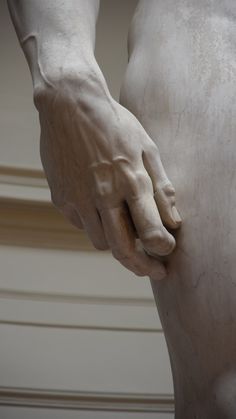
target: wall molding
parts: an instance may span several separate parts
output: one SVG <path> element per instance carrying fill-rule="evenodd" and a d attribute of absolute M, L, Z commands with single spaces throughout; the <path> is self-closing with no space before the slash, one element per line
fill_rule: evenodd
<path fill-rule="evenodd" d="M 0 183 L 5 184 L 13 185 L 30 186 L 44 188 L 48 189 L 48 185 L 43 170 L 37 169 L 25 168 L 21 167 L 7 166 L 0 165 Z"/>
<path fill-rule="evenodd" d="M 38 328 L 70 330 L 83 330 L 113 332 L 126 332 L 133 333 L 131 332 L 140 333 L 153 334 L 159 333 L 163 333 L 162 329 L 147 327 L 143 328 L 139 327 L 112 326 L 83 325 L 77 324 L 63 324 L 44 322 L 41 323 L 36 321 L 29 321 L 7 320 L 0 320 L 0 325 L 13 326 L 18 326 Z"/>
<path fill-rule="evenodd" d="M 67 293 L 47 292 L 13 289 L 0 289 L 0 297 L 1 301 L 10 300 L 7 304 L 11 309 L 7 309 L 5 304 L 1 305 L 0 324 L 7 325 L 44 328 L 113 331 L 120 332 L 163 333 L 160 325 L 152 321 L 152 309 L 156 311 L 154 299 L 147 298 L 83 295 L 74 295 Z M 69 224 L 47 199 L 40 200 L 36 195 L 40 188 L 48 190 L 43 172 L 36 170 L 0 166 L 0 239 L 0 243 L 9 245 L 68 250 L 91 251 L 96 251 L 93 247 L 83 231 L 77 229 Z M 27 317 L 25 313 L 30 313 L 29 302 L 34 302 L 47 311 L 50 304 L 59 303 L 63 304 L 82 305 L 77 308 L 76 315 L 71 312 L 64 319 L 57 314 L 61 306 L 54 307 L 54 315 L 47 319 L 36 313 L 33 317 Z M 11 186 L 29 189 L 29 193 L 22 193 L 23 189 L 17 192 L 13 189 L 7 194 Z M 111 306 L 112 319 L 106 320 L 106 311 L 105 306 Z M 124 306 L 122 319 L 117 315 L 118 306 Z M 134 310 L 141 312 L 134 319 Z M 5 192 L 1 188 L 4 184 L 8 186 Z M 17 312 L 18 316 L 12 316 L 11 312 Z M 33 194 L 30 192 L 33 186 Z"/>
<path fill-rule="evenodd" d="M 154 301 L 147 298 L 126 297 L 86 295 L 74 295 L 59 293 L 47 293 L 41 292 L 0 289 L 0 325 L 45 328 L 68 330 L 87 330 L 117 332 L 152 333 L 163 333 L 162 327 L 158 318 Z"/>
<path fill-rule="evenodd" d="M 59 213 L 52 204 L 50 198 L 50 192 L 43 171 L 39 170 L 6 166 L 0 166 L 0 243 L 10 245 L 36 247 L 76 250 L 95 251 L 84 231 L 75 228 Z"/>
<path fill-rule="evenodd" d="M 48 248 L 89 251 L 96 251 L 91 244 L 84 231 L 75 228 L 54 208 L 52 204 L 48 203 L 9 198 L 0 198 L 0 243 L 10 245 L 44 248 Z"/>
<path fill-rule="evenodd" d="M 0 289 L 0 298 L 15 300 L 30 301 L 53 302 L 60 303 L 81 304 L 98 305 L 127 306 L 150 307 L 156 307 L 154 299 L 142 297 L 137 297 L 133 298 L 129 297 L 104 296 L 86 295 L 71 294 L 61 293 L 40 292 L 36 291 L 25 291 L 13 289 Z"/>
<path fill-rule="evenodd" d="M 173 395 L 128 393 L 98 392 L 63 391 L 55 390 L 19 388 L 7 387 L 0 387 L 0 405 L 11 406 L 45 408 L 84 410 L 107 411 L 129 412 L 166 413 L 174 413 L 174 399 Z"/>

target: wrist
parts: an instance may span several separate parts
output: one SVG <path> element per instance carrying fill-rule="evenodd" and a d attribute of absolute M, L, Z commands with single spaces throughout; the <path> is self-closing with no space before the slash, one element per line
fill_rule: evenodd
<path fill-rule="evenodd" d="M 63 69 L 56 66 L 51 66 L 43 76 L 43 80 L 34 79 L 34 100 L 36 108 L 39 110 L 41 103 L 44 107 L 46 101 L 50 100 L 56 97 L 62 101 L 76 101 L 77 105 L 80 103 L 88 103 L 92 104 L 97 98 L 107 98 L 112 99 L 105 80 L 99 67 L 94 58 L 94 61 L 80 63 L 75 66 L 74 62 L 72 66 L 68 65 L 64 66 Z"/>

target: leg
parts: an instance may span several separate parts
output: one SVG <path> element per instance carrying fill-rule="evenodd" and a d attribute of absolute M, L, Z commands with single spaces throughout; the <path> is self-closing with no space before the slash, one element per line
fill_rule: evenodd
<path fill-rule="evenodd" d="M 236 417 L 236 229 L 236 100 L 236 58 L 232 53 L 236 38 L 234 17 L 236 8 L 230 1 L 223 2 L 216 1 L 212 11 L 210 1 L 191 2 L 179 1 L 144 0 L 140 2 L 131 27 L 130 59 L 121 94 L 121 102 L 136 115 L 154 141 L 158 144 L 165 168 L 176 189 L 178 203 L 183 221 L 181 231 L 177 233 L 177 250 L 168 260 L 169 274 L 167 280 L 152 284 L 153 290 L 166 338 L 172 367 L 175 393 L 177 419 L 232 419 Z"/>

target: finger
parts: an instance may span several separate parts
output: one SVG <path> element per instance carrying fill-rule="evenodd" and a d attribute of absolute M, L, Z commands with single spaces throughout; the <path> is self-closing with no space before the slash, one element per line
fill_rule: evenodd
<path fill-rule="evenodd" d="M 59 210 L 68 221 L 77 228 L 79 229 L 83 229 L 83 224 L 80 217 L 74 204 L 68 203 L 64 205 L 63 206 L 63 207 L 58 208 Z"/>
<path fill-rule="evenodd" d="M 181 218 L 175 204 L 175 191 L 172 185 L 167 176 L 161 161 L 160 155 L 157 147 L 153 143 L 153 147 L 147 151 L 143 151 L 143 162 L 146 169 L 152 181 L 154 193 L 154 198 L 158 207 L 161 218 L 163 222 L 166 226 L 174 229 L 178 228 L 181 224 Z"/>
<path fill-rule="evenodd" d="M 139 276 L 145 276 L 147 275 L 154 279 L 162 279 L 166 274 L 165 268 L 161 262 L 146 254 L 139 242 L 135 237 L 134 229 L 127 209 L 125 205 L 121 205 L 120 207 L 114 208 L 104 208 L 100 210 L 100 214 L 104 228 L 105 235 L 108 243 L 112 251 L 113 256 L 124 266 Z"/>
<path fill-rule="evenodd" d="M 158 256 L 162 256 L 167 255 L 171 253 L 175 247 L 175 240 L 173 236 L 169 233 L 163 225 L 159 214 L 155 200 L 151 194 L 147 193 L 135 198 L 128 197 L 127 201 L 132 218 L 139 237 L 145 249 L 152 255 Z"/>
<path fill-rule="evenodd" d="M 128 204 L 131 215 L 133 221 L 139 237 L 144 247 L 147 251 L 149 253 L 156 256 L 162 256 L 170 254 L 173 250 L 175 246 L 175 242 L 174 238 L 166 229 L 163 225 L 161 219 L 156 203 L 153 197 L 153 189 L 151 180 L 144 168 L 141 170 L 136 170 L 134 175 L 127 178 L 126 200 Z"/>
<path fill-rule="evenodd" d="M 95 248 L 99 250 L 105 250 L 109 249 L 109 246 L 107 242 L 102 224 L 98 211 L 97 211 L 95 207 L 94 209 L 90 209 L 86 214 L 80 214 L 81 219 L 84 227 L 87 233 Z"/>

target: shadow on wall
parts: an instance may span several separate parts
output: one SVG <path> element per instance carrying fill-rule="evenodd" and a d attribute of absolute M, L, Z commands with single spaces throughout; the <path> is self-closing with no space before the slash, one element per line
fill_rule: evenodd
<path fill-rule="evenodd" d="M 104 74 L 110 90 L 113 96 L 117 99 L 119 96 L 120 85 L 124 74 L 127 62 L 127 39 L 129 24 L 132 18 L 136 6 L 138 2 L 137 0 L 121 0 L 117 1 L 101 0 L 100 13 L 97 26 L 97 35 L 96 56 L 100 66 Z"/>

